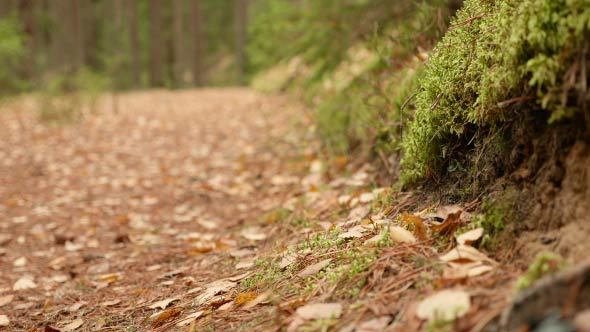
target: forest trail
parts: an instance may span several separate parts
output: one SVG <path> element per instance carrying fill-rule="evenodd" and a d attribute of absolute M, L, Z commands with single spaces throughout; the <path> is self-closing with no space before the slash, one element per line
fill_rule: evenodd
<path fill-rule="evenodd" d="M 306 170 L 292 143 L 303 142 L 293 130 L 305 117 L 300 108 L 292 106 L 282 98 L 261 96 L 249 90 L 235 89 L 175 91 L 155 91 L 124 94 L 118 97 L 118 113 L 112 113 L 110 97 L 103 100 L 102 111 L 75 124 L 51 126 L 39 122 L 34 113 L 24 109 L 0 113 L 0 257 L 1 261 L 0 300 L 13 330 L 27 330 L 49 326 L 65 331 L 141 331 L 148 327 L 177 330 L 180 319 L 199 311 L 194 302 L 204 291 L 207 283 L 247 272 L 235 268 L 236 257 L 250 256 L 268 234 L 244 231 L 243 225 L 257 220 L 263 212 L 283 203 L 293 188 L 292 174 Z M 152 317 L 167 308 L 162 317 Z"/>

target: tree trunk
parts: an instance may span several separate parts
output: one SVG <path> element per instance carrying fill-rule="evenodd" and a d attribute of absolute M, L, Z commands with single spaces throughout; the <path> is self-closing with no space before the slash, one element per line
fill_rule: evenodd
<path fill-rule="evenodd" d="M 131 69 L 132 81 L 135 88 L 141 87 L 141 70 L 140 47 L 139 34 L 138 21 L 137 17 L 138 15 L 137 0 L 127 0 L 127 7 L 129 30 L 129 36 L 131 59 Z"/>
<path fill-rule="evenodd" d="M 174 53 L 173 62 L 174 84 L 178 87 L 182 87 L 185 85 L 184 72 L 185 65 L 184 52 L 184 48 L 186 48 L 183 27 L 184 4 L 185 4 L 184 0 L 173 0 L 173 33 Z"/>
<path fill-rule="evenodd" d="M 150 0 L 150 6 L 149 10 L 150 14 L 150 85 L 153 87 L 159 87 L 163 86 L 162 57 L 163 44 L 162 33 L 162 9 L 160 0 Z"/>
<path fill-rule="evenodd" d="M 72 30 L 72 43 L 71 43 L 74 53 L 73 52 L 74 58 L 73 64 L 74 66 L 74 70 L 79 70 L 84 66 L 85 62 L 84 45 L 84 41 L 82 27 L 82 14 L 79 0 L 71 0 Z"/>
<path fill-rule="evenodd" d="M 14 0 L 0 0 L 0 17 L 2 16 L 6 16 L 12 13 L 16 8 Z"/>
<path fill-rule="evenodd" d="M 202 19 L 200 7 L 200 0 L 191 0 L 190 17 L 191 15 L 191 29 L 192 41 L 190 50 L 192 54 L 192 77 L 191 81 L 194 86 L 200 86 L 203 82 L 203 65 L 204 43 L 205 41 L 202 34 Z"/>
<path fill-rule="evenodd" d="M 235 0 L 235 39 L 236 61 L 236 65 L 238 77 L 238 84 L 245 84 L 246 64 L 246 51 L 247 25 L 247 15 L 248 5 L 247 0 Z"/>

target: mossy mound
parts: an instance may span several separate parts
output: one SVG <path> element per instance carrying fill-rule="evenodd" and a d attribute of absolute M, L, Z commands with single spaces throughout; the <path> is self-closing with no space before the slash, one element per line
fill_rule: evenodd
<path fill-rule="evenodd" d="M 473 143 L 472 138 L 483 130 L 491 133 L 505 122 L 516 119 L 522 110 L 541 110 L 550 112 L 550 122 L 573 117 L 584 111 L 588 96 L 586 87 L 587 83 L 588 45 L 590 26 L 590 7 L 586 0 L 467 0 L 447 33 L 434 50 L 419 83 L 420 87 L 416 99 L 416 114 L 409 133 L 404 139 L 403 182 L 410 183 L 430 178 L 443 173 L 456 156 L 455 151 Z"/>

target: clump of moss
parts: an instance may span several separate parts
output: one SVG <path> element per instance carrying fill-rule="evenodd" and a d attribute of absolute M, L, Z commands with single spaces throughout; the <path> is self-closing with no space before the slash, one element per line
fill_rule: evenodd
<path fill-rule="evenodd" d="M 473 223 L 473 227 L 482 227 L 484 230 L 484 236 L 481 242 L 481 246 L 492 248 L 496 245 L 495 241 L 498 237 L 512 221 L 516 220 L 519 214 L 518 199 L 519 201 L 519 193 L 513 189 L 508 189 L 503 192 L 501 196 L 491 199 L 485 200 L 482 205 L 482 213 L 474 217 Z"/>
<path fill-rule="evenodd" d="M 558 272 L 567 266 L 567 262 L 560 256 L 551 252 L 542 252 L 537 255 L 532 263 L 527 270 L 517 281 L 516 287 L 519 292 L 529 287 L 535 282 L 545 276 Z"/>
<path fill-rule="evenodd" d="M 483 130 L 493 132 L 504 122 L 514 120 L 518 108 L 524 104 L 529 108 L 546 110 L 551 113 L 550 121 L 556 121 L 579 113 L 586 99 L 586 85 L 588 41 L 590 28 L 590 8 L 584 0 L 466 0 L 463 8 L 458 14 L 449 30 L 435 49 L 420 80 L 420 88 L 416 97 L 416 114 L 409 133 L 404 139 L 403 182 L 408 183 L 416 182 L 440 173 L 455 158 L 458 148 L 468 146 L 477 133 Z"/>

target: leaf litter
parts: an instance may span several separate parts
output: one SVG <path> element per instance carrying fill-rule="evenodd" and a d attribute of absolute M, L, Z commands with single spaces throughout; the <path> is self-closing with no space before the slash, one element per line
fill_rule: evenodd
<path fill-rule="evenodd" d="M 313 126 L 304 126 L 293 133 L 290 126 L 275 126 L 288 116 L 300 117 L 297 108 L 284 112 L 272 112 L 283 103 L 245 91 L 151 92 L 120 96 L 120 101 L 130 112 L 102 112 L 82 123 L 55 130 L 40 123 L 27 112 L 20 113 L 28 122 L 10 115 L 0 118 L 6 132 L 0 132 L 0 152 L 17 151 L 0 160 L 15 180 L 31 179 L 25 151 L 36 151 L 38 166 L 49 172 L 39 178 L 44 185 L 39 191 L 10 184 L 10 196 L 0 206 L 10 225 L 10 235 L 0 237 L 2 253 L 16 269 L 6 284 L 0 284 L 0 307 L 9 309 L 19 326 L 47 326 L 56 311 L 82 316 L 60 324 L 78 330 L 99 330 L 108 321 L 116 322 L 116 328 L 157 329 L 178 328 L 231 330 L 254 317 L 263 317 L 263 330 L 271 324 L 298 326 L 328 319 L 336 328 L 379 329 L 391 323 L 394 312 L 410 312 L 403 304 L 427 298 L 448 281 L 458 283 L 476 276 L 491 278 L 491 271 L 504 268 L 474 247 L 484 233 L 477 229 L 455 236 L 458 230 L 469 224 L 469 214 L 459 206 L 440 206 L 433 215 L 409 210 L 413 198 L 406 193 L 393 194 L 389 189 L 372 189 L 377 175 L 370 165 L 349 164 L 348 158 L 338 158 L 338 169 L 352 176 L 339 176 L 328 162 L 319 162 L 315 149 L 301 148 L 301 159 L 293 158 L 294 143 L 312 134 Z M 288 206 L 290 218 L 277 214 L 270 223 L 260 222 L 268 211 Z M 413 313 L 395 318 L 401 329 L 416 323 Z M 456 248 L 435 248 L 433 244 L 438 239 L 456 240 Z M 456 296 L 458 317 L 470 317 L 464 312 L 465 297 Z M 393 206 L 380 206 L 380 198 L 392 194 Z M 170 113 L 154 106 L 163 101 L 174 107 Z M 422 305 L 422 312 L 439 312 L 429 303 Z M 481 303 L 485 296 L 475 294 L 468 299 Z M 22 315 L 32 308 L 44 308 L 33 315 Z M 16 135 L 18 129 L 41 135 Z M 80 296 L 80 288 L 93 290 Z M 430 281 L 424 288 L 412 287 Z M 498 286 L 509 290 L 509 282 Z M 278 320 L 270 312 L 279 312 Z M 480 279 L 467 280 L 470 285 Z"/>

